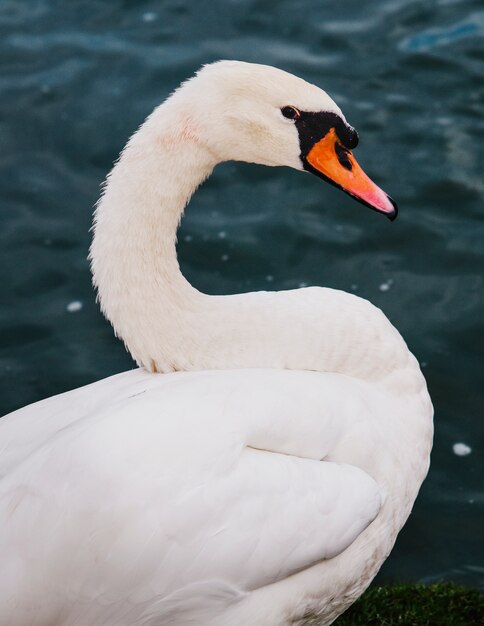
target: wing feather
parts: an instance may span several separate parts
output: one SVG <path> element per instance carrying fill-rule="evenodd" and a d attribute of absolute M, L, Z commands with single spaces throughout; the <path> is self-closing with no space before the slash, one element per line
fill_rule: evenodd
<path fill-rule="evenodd" d="M 360 388 L 344 376 L 270 370 L 236 370 L 173 374 L 160 376 L 133 371 L 39 404 L 39 416 L 46 432 L 37 426 L 32 406 L 0 423 L 0 439 L 9 462 L 3 462 L 5 476 L 0 481 L 0 508 L 2 569 L 0 573 L 0 613 L 33 606 L 36 617 L 18 614 L 19 623 L 45 624 L 66 608 L 94 621 L 112 605 L 119 615 L 149 614 L 150 607 L 197 585 L 236 591 L 213 596 L 230 598 L 276 581 L 346 549 L 377 515 L 380 505 L 379 487 L 368 474 L 352 465 L 323 461 L 361 418 Z M 166 602 L 167 611 L 173 611 L 173 603 Z M 27 432 L 32 425 L 30 446 Z"/>

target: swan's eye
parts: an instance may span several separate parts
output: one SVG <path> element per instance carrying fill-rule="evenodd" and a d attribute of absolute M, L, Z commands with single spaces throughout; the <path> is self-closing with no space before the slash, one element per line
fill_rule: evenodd
<path fill-rule="evenodd" d="M 289 119 L 295 120 L 299 119 L 301 114 L 299 110 L 292 106 L 286 106 L 281 109 L 283 116 Z"/>

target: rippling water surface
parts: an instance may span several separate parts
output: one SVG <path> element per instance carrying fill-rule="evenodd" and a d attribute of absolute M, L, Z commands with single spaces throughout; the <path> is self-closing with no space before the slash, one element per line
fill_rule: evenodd
<path fill-rule="evenodd" d="M 352 291 L 379 305 L 402 333 L 424 369 L 435 406 L 436 435 L 431 470 L 412 515 L 379 579 L 424 580 L 452 579 L 478 586 L 484 583 L 482 544 L 483 516 L 482 474 L 483 390 L 483 171 L 484 8 L 481 1 L 461 0 L 312 2 L 308 0 L 128 1 L 1 0 L 0 7 L 0 285 L 0 414 L 132 367 L 131 360 L 102 317 L 95 302 L 86 259 L 92 208 L 101 182 L 127 138 L 157 103 L 203 63 L 225 57 L 277 65 L 323 87 L 335 98 L 361 136 L 357 157 L 371 176 L 400 202 L 400 218 L 393 224 L 318 180 L 292 171 L 231 163 L 220 166 L 194 199 L 182 224 L 179 247 L 183 271 L 198 288 L 214 294 L 257 289 L 281 289 L 314 284 Z"/>

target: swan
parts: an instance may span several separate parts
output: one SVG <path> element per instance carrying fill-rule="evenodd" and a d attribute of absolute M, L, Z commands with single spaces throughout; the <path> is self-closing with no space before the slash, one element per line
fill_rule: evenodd
<path fill-rule="evenodd" d="M 390 552 L 428 470 L 432 436 L 432 406 L 421 370 L 402 338 L 380 310 L 364 299 L 333 289 L 313 287 L 289 291 L 209 297 L 193 288 L 181 274 L 176 255 L 176 232 L 183 211 L 194 191 L 221 161 L 240 160 L 270 166 L 286 166 L 318 175 L 393 220 L 397 205 L 363 173 L 352 154 L 359 137 L 334 101 L 321 89 L 276 68 L 234 61 L 222 61 L 205 66 L 155 110 L 128 142 L 107 179 L 96 209 L 90 259 L 101 308 L 140 367 L 25 407 L 0 419 L 0 625 L 5 626 L 227 626 L 303 624 L 309 615 L 318 615 L 322 626 L 331 623 L 365 590 Z"/>

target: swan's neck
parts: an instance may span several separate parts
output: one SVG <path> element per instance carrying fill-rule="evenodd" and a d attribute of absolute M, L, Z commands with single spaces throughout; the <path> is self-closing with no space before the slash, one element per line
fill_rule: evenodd
<path fill-rule="evenodd" d="M 275 367 L 338 372 L 371 380 L 386 378 L 408 368 L 409 352 L 400 336 L 379 310 L 360 298 L 336 290 L 315 288 L 285 292 L 263 292 L 221 297 L 205 296 L 189 285 L 180 272 L 176 254 L 176 232 L 182 213 L 194 190 L 210 173 L 217 162 L 212 153 L 186 124 L 172 119 L 169 125 L 159 124 L 163 111 L 161 107 L 147 121 L 129 142 L 108 179 L 105 191 L 96 211 L 95 234 L 91 250 L 92 267 L 102 309 L 138 363 L 153 371 L 169 371 L 181 369 L 222 369 L 242 367 Z"/>
<path fill-rule="evenodd" d="M 176 232 L 185 207 L 195 189 L 212 171 L 215 161 L 211 153 L 200 144 L 190 131 L 175 120 L 160 126 L 158 121 L 166 104 L 153 113 L 128 143 L 108 178 L 95 214 L 94 236 L 90 254 L 94 283 L 98 290 L 101 308 L 138 363 L 151 370 L 167 371 L 174 368 L 176 357 L 167 345 L 176 345 L 175 336 L 183 332 L 183 312 L 194 305 L 203 296 L 188 284 L 181 274 L 176 253 Z M 156 345 L 165 355 L 161 362 L 158 349 L 154 351 Z"/>

